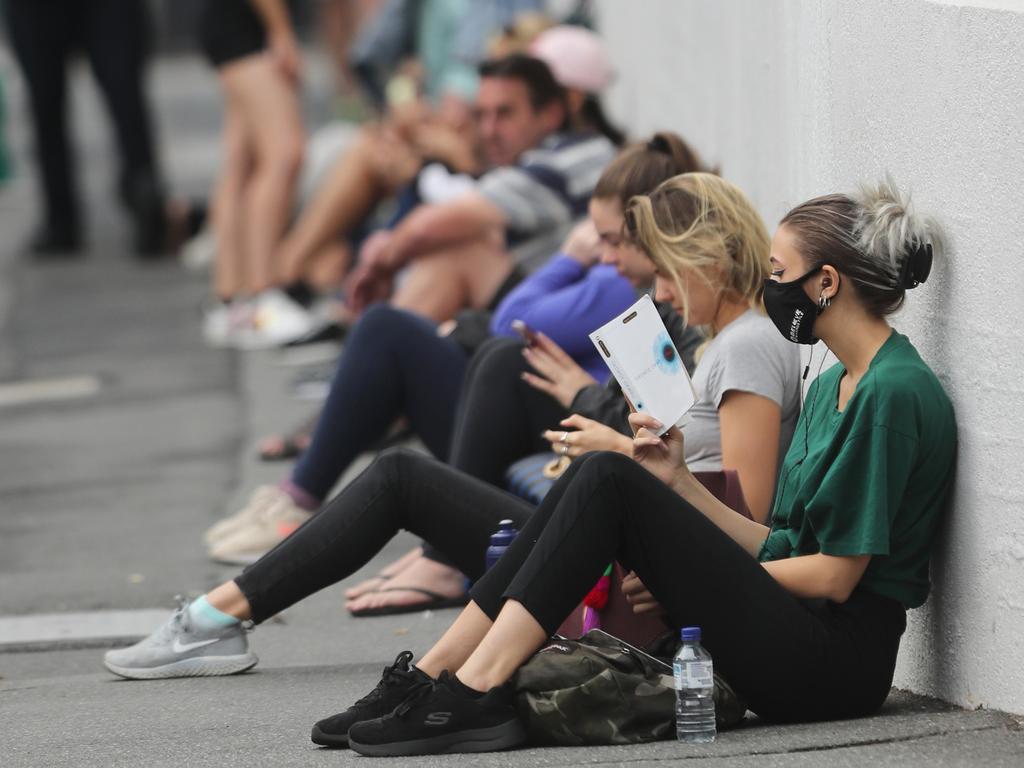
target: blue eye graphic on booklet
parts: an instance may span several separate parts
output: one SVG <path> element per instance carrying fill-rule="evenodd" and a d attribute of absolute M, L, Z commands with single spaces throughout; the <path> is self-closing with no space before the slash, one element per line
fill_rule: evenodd
<path fill-rule="evenodd" d="M 670 374 L 677 374 L 683 371 L 681 360 L 667 331 L 663 331 L 656 337 L 653 347 L 653 356 L 656 363 L 663 373 Z"/>
<path fill-rule="evenodd" d="M 652 300 L 646 294 L 627 310 L 589 335 L 591 339 L 629 400 L 637 410 L 648 413 L 665 425 L 660 434 L 679 422 L 696 400 L 696 394 L 689 376 Z"/>

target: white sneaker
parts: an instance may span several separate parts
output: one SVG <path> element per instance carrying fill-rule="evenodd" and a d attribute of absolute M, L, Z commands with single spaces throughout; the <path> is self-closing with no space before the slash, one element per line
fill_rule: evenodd
<path fill-rule="evenodd" d="M 280 489 L 272 485 L 261 485 L 254 490 L 245 506 L 240 510 L 220 520 L 204 532 L 203 541 L 209 547 L 230 536 L 243 527 L 261 516 L 266 508 L 276 502 Z"/>
<path fill-rule="evenodd" d="M 288 494 L 276 487 L 272 487 L 273 497 L 261 501 L 262 505 L 255 510 L 235 529 L 212 543 L 208 551 L 210 558 L 218 562 L 233 565 L 248 565 L 255 562 L 312 517 L 313 513 L 299 507 Z"/>
<path fill-rule="evenodd" d="M 249 326 L 243 333 L 239 334 L 236 345 L 241 349 L 254 350 L 277 347 L 304 336 L 317 326 L 318 320 L 315 316 L 279 290 L 273 289 L 260 294 L 256 299 L 255 309 Z"/>
<path fill-rule="evenodd" d="M 215 237 L 210 229 L 204 229 L 189 240 L 181 248 L 181 262 L 186 269 L 194 272 L 205 271 L 211 268 L 216 257 L 217 250 Z"/>
<path fill-rule="evenodd" d="M 254 308 L 251 300 L 239 299 L 226 304 L 221 301 L 205 310 L 203 321 L 203 335 L 206 342 L 211 346 L 221 348 L 235 346 L 240 335 L 251 325 Z"/>

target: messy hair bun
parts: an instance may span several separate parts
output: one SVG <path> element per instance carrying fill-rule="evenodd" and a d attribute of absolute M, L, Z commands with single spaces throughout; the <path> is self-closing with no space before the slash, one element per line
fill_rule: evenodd
<path fill-rule="evenodd" d="M 829 264 L 850 279 L 868 311 L 881 318 L 898 311 L 905 299 L 905 291 L 925 281 L 929 274 L 933 253 L 941 249 L 941 234 L 934 220 L 916 213 L 908 194 L 901 192 L 889 175 L 876 184 L 862 184 L 853 195 L 834 194 L 812 199 L 791 210 L 780 222 L 795 232 L 801 251 L 811 270 Z"/>

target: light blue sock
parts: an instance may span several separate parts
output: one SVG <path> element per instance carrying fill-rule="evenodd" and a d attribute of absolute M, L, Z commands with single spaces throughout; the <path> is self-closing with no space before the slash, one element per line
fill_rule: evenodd
<path fill-rule="evenodd" d="M 209 631 L 237 624 L 240 620 L 221 611 L 210 604 L 205 594 L 191 603 L 188 608 L 189 619 L 196 628 Z"/>

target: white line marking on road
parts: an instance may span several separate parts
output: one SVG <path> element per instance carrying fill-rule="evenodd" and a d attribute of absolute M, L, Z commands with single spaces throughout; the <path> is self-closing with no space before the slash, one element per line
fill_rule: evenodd
<path fill-rule="evenodd" d="M 0 651 L 4 646 L 67 641 L 94 640 L 104 638 L 142 637 L 148 635 L 168 618 L 171 613 L 170 609 L 142 609 L 138 610 L 119 610 L 55 613 L 0 617 Z"/>
<path fill-rule="evenodd" d="M 46 379 L 40 379 L 0 383 L 0 408 L 48 402 L 78 399 L 95 396 L 100 392 L 102 385 L 99 377 L 91 375 Z"/>

